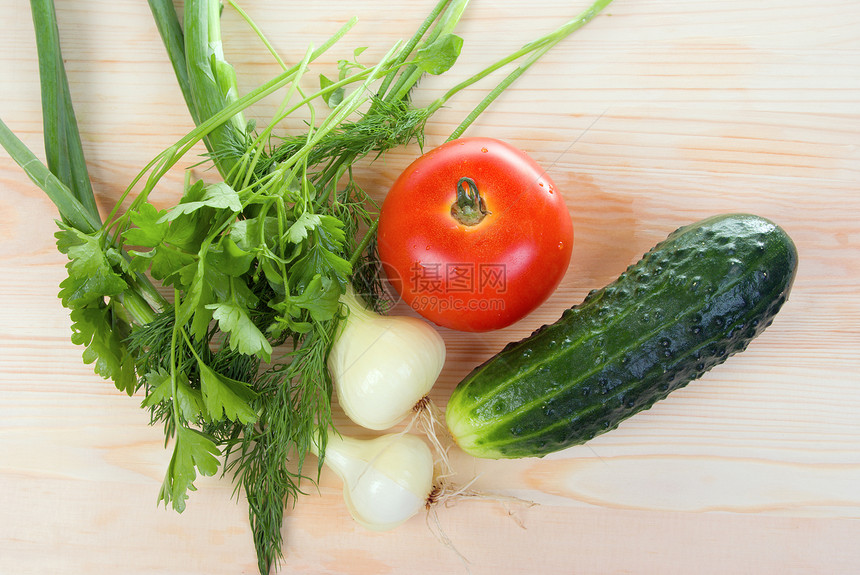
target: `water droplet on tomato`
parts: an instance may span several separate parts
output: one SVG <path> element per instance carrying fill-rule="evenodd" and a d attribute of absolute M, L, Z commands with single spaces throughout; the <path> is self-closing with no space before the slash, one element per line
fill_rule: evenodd
<path fill-rule="evenodd" d="M 429 251 L 431 248 L 430 244 L 429 246 L 428 244 L 425 249 Z"/>
<path fill-rule="evenodd" d="M 539 182 L 538 184 L 540 187 L 544 187 L 544 183 L 543 182 Z"/>
<path fill-rule="evenodd" d="M 560 250 L 564 249 L 564 242 L 562 241 L 561 240 L 558 244 L 558 249 Z"/>
<path fill-rule="evenodd" d="M 488 153 L 488 149 L 486 147 L 482 147 L 481 150 L 482 153 Z"/>

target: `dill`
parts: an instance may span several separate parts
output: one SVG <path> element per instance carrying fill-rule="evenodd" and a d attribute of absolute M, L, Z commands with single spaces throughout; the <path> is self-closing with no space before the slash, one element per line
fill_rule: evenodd
<path fill-rule="evenodd" d="M 389 149 L 407 144 L 413 141 L 423 142 L 423 130 L 430 113 L 424 108 L 412 108 L 407 101 L 388 102 L 381 98 L 374 96 L 372 109 L 358 120 L 344 123 L 329 132 L 314 148 L 308 157 L 308 164 L 313 165 L 326 164 L 320 175 L 330 176 L 336 163 L 352 162 L 374 152 L 378 155 Z M 290 157 L 307 142 L 307 134 L 282 137 L 270 150 L 265 161 L 260 163 L 257 170 L 261 174 L 266 173 L 272 164 Z"/>

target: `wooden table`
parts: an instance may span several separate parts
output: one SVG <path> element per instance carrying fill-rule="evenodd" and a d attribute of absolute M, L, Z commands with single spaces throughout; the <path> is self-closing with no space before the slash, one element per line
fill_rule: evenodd
<path fill-rule="evenodd" d="M 490 462 L 454 457 L 462 481 L 478 476 L 473 488 L 538 503 L 532 506 L 489 499 L 464 499 L 387 533 L 368 533 L 350 519 L 343 505 L 338 480 L 328 473 L 287 513 L 284 573 L 661 574 L 844 574 L 860 572 L 860 443 L 860 223 L 860 5 L 855 1 L 617 0 L 597 20 L 559 46 L 503 95 L 468 133 L 508 139 L 544 165 L 565 195 L 577 230 L 573 259 L 563 285 L 536 313 L 508 329 L 480 336 L 442 330 L 450 357 L 432 396 L 442 407 L 457 381 L 506 342 L 524 336 L 608 282 L 675 227 L 715 213 L 746 210 L 773 219 L 789 231 L 800 251 L 800 269 L 790 300 L 771 327 L 742 354 L 609 434 L 540 460 Z M 55 208 L 4 153 L 0 157 L 0 573 L 252 574 L 257 570 L 244 501 L 233 498 L 230 478 L 201 479 L 183 516 L 155 505 L 169 454 L 137 398 L 125 397 L 80 362 L 80 350 L 69 342 L 69 318 L 56 297 L 65 259 L 53 246 Z M 143 165 L 192 127 L 145 2 L 56 0 L 66 62 L 90 171 L 104 215 Z M 318 45 L 351 15 L 361 19 L 354 31 L 322 61 L 309 81 L 360 46 L 372 46 L 364 57 L 371 61 L 398 39 L 408 37 L 430 8 L 428 1 L 397 8 L 382 0 L 303 2 L 248 0 L 243 5 L 288 61 L 295 62 L 311 42 Z M 415 100 L 427 103 L 455 82 L 576 15 L 585 2 L 474 0 L 461 23 L 464 51 L 454 70 L 420 84 Z M 0 33 L 0 117 L 43 158 L 37 63 L 29 9 L 24 1 L 3 0 Z M 277 67 L 231 7 L 223 15 L 225 48 L 246 91 L 277 73 Z M 419 149 L 413 145 L 360 168 L 359 179 L 378 198 Z M 484 84 L 457 96 L 427 127 L 427 147 L 440 143 L 483 94 Z M 162 207 L 176 202 L 190 155 L 156 192 Z M 266 100 L 252 115 L 266 119 L 278 102 Z M 344 432 L 354 431 L 342 415 L 337 418 Z"/>

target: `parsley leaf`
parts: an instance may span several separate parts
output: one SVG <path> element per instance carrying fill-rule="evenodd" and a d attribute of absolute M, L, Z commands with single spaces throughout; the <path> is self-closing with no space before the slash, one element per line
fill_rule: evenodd
<path fill-rule="evenodd" d="M 345 90 L 344 87 L 339 87 L 327 93 L 324 97 L 327 105 L 332 109 L 342 102 L 345 94 Z M 324 75 L 320 74 L 319 78 L 320 82 L 320 89 L 324 90 L 335 83 Z"/>
<path fill-rule="evenodd" d="M 321 216 L 308 212 L 303 212 L 295 222 L 287 229 L 286 238 L 291 242 L 297 244 L 301 243 L 308 237 L 308 233 L 321 224 Z"/>
<path fill-rule="evenodd" d="M 320 215 L 320 223 L 315 229 L 315 240 L 331 252 L 339 252 L 343 247 L 345 239 L 344 223 L 339 219 L 330 215 Z"/>
<path fill-rule="evenodd" d="M 246 383 L 232 379 L 216 372 L 200 360 L 198 362 L 203 400 L 208 416 L 214 420 L 222 420 L 222 415 L 233 421 L 239 421 L 245 425 L 256 421 L 257 415 L 249 403 L 258 396 Z"/>
<path fill-rule="evenodd" d="M 417 52 L 417 65 L 424 71 L 432 75 L 439 75 L 445 72 L 451 68 L 459 57 L 463 44 L 463 38 L 453 33 L 448 33 L 442 35 L 428 45 L 420 48 Z"/>
<path fill-rule="evenodd" d="M 131 251 L 135 258 L 132 265 L 134 269 L 142 272 L 149 268 L 152 277 L 161 281 L 166 285 L 185 285 L 184 277 L 194 265 L 196 256 L 167 244 L 163 243 L 146 252 Z"/>
<path fill-rule="evenodd" d="M 160 403 L 168 401 L 172 398 L 172 384 L 169 373 L 164 368 L 148 373 L 143 377 L 148 387 L 147 394 L 141 404 L 142 407 L 153 407 Z"/>
<path fill-rule="evenodd" d="M 239 213 L 242 209 L 242 204 L 237 192 L 227 184 L 223 182 L 219 182 L 206 187 L 201 199 L 192 201 L 184 201 L 188 198 L 183 196 L 183 201 L 173 208 L 165 215 L 157 221 L 160 222 L 170 222 L 182 215 L 194 212 L 202 208 L 207 207 L 218 209 L 226 209 Z"/>
<path fill-rule="evenodd" d="M 216 270 L 231 277 L 239 277 L 245 274 L 249 270 L 254 258 L 253 254 L 246 251 L 241 248 L 228 236 L 221 238 L 217 246 L 213 246 L 208 250 L 206 255 L 207 265 Z"/>
<path fill-rule="evenodd" d="M 339 308 L 339 298 L 342 292 L 338 283 L 319 274 L 314 277 L 301 294 L 289 297 L 282 301 L 269 304 L 277 313 L 269 330 L 276 337 L 280 337 L 287 330 L 299 333 L 308 333 L 313 327 L 313 323 L 309 321 L 300 321 L 303 310 L 307 312 L 311 319 L 316 322 L 323 322 L 333 319 Z"/>
<path fill-rule="evenodd" d="M 173 397 L 173 383 L 169 372 L 163 368 L 147 374 L 145 378 L 150 388 L 148 394 L 142 403 L 142 407 L 153 407 L 160 403 L 168 402 L 173 399 L 176 403 L 181 417 L 187 421 L 194 421 L 202 414 L 204 406 L 201 391 L 190 387 L 187 376 L 184 372 L 176 372 L 176 398 Z"/>
<path fill-rule="evenodd" d="M 272 349 L 271 345 L 261 331 L 252 321 L 246 308 L 233 301 L 205 305 L 206 308 L 213 310 L 213 317 L 218 323 L 222 331 L 229 333 L 229 343 L 231 348 L 241 353 L 249 355 L 258 355 L 266 361 L 270 361 Z"/>
<path fill-rule="evenodd" d="M 308 284 L 301 294 L 290 298 L 293 304 L 300 308 L 307 309 L 313 321 L 323 322 L 333 318 L 339 307 L 339 298 L 342 292 L 337 283 L 318 274 Z"/>
<path fill-rule="evenodd" d="M 202 249 L 195 264 L 187 268 L 189 272 L 183 283 L 189 287 L 180 305 L 178 321 L 183 324 L 189 321 L 193 316 L 192 332 L 196 338 L 201 339 L 205 333 L 212 318 L 212 310 L 206 306 L 230 298 L 234 289 L 243 293 L 244 281 L 236 279 L 235 283 L 230 278 L 238 278 L 247 273 L 254 260 L 253 254 L 244 251 L 228 236 L 223 236 L 217 245 Z M 251 306 L 256 304 L 256 299 L 252 294 L 239 300 L 242 305 Z"/>
<path fill-rule="evenodd" d="M 188 379 L 185 373 L 179 372 L 177 376 L 175 401 L 182 417 L 189 421 L 193 421 L 203 413 L 204 405 L 201 390 L 193 388 L 189 385 Z"/>
<path fill-rule="evenodd" d="M 129 217 L 132 224 L 137 227 L 128 229 L 122 234 L 126 242 L 136 246 L 155 247 L 159 245 L 163 240 L 169 228 L 169 223 L 160 221 L 166 214 L 166 210 L 158 211 L 150 202 L 144 202 L 137 211 L 133 211 L 129 213 Z"/>
<path fill-rule="evenodd" d="M 84 345 L 83 360 L 84 364 L 94 364 L 94 372 L 106 379 L 111 378 L 118 389 L 132 396 L 137 384 L 135 374 L 134 361 L 120 335 L 125 329 L 114 329 L 115 320 L 110 307 L 102 305 L 90 305 L 71 310 L 72 332 L 71 341 L 77 345 Z"/>
<path fill-rule="evenodd" d="M 291 284 L 300 292 L 307 288 L 315 276 L 321 275 L 335 279 L 342 286 L 346 285 L 352 270 L 349 262 L 319 244 L 315 244 L 308 250 L 306 254 L 292 265 L 290 271 Z"/>
<path fill-rule="evenodd" d="M 125 281 L 113 268 L 106 252 L 102 247 L 104 236 L 103 232 L 87 234 L 58 222 L 61 229 L 55 234 L 59 251 L 67 255 L 70 261 L 66 265 L 69 276 L 60 283 L 60 297 L 64 306 L 68 308 L 76 308 L 103 301 L 104 297 L 118 295 L 128 288 Z"/>
<path fill-rule="evenodd" d="M 237 221 L 232 224 L 230 231 L 230 237 L 240 248 L 246 251 L 251 252 L 266 246 L 272 246 L 276 244 L 279 235 L 277 218 L 270 216 L 264 217 L 256 217 Z"/>
<path fill-rule="evenodd" d="M 187 492 L 196 490 L 193 483 L 197 476 L 197 472 L 205 476 L 211 476 L 215 474 L 219 465 L 218 457 L 221 453 L 211 437 L 199 431 L 178 424 L 176 428 L 176 437 L 173 454 L 169 463 L 165 478 L 159 493 L 158 501 L 172 504 L 173 509 L 180 513 L 184 512 L 188 496 Z"/>

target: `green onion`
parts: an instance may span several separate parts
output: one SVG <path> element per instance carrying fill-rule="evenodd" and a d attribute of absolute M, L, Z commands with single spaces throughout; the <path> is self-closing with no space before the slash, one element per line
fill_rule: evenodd
<path fill-rule="evenodd" d="M 60 40 L 53 0 L 31 0 L 31 9 L 36 35 L 41 85 L 44 139 L 48 168 L 70 191 L 88 214 L 98 220 L 99 214 L 89 178 L 60 47 Z"/>

